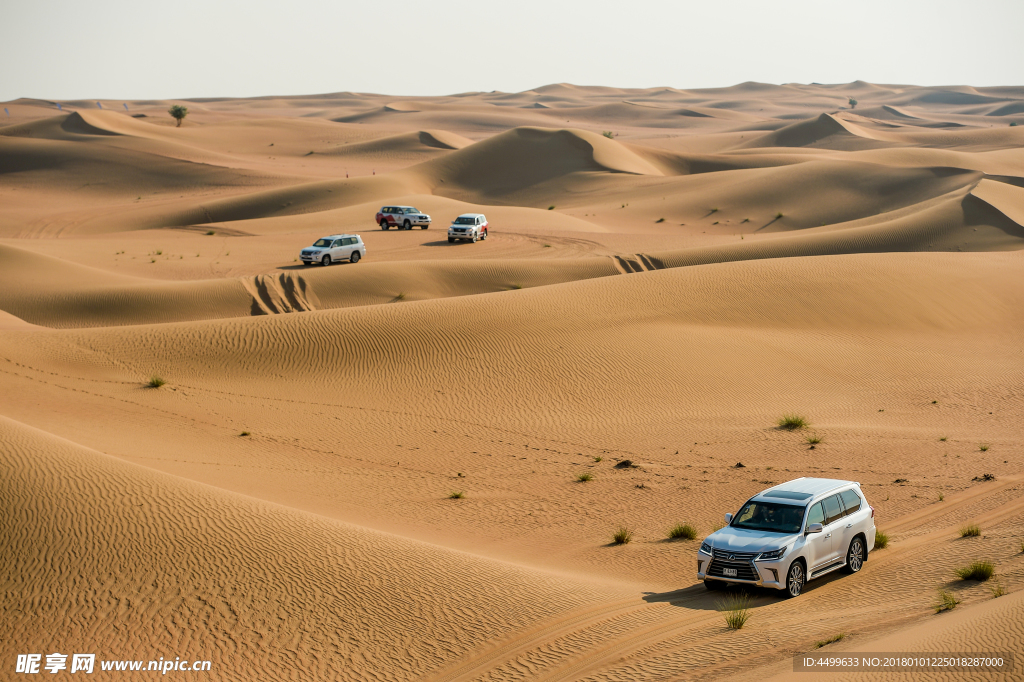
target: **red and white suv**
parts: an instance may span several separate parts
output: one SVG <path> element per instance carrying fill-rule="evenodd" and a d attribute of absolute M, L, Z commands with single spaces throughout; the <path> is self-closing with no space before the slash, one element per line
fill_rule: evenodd
<path fill-rule="evenodd" d="M 431 222 L 430 216 L 421 212 L 414 207 L 406 206 L 385 206 L 376 214 L 375 221 L 385 231 L 392 227 L 409 230 L 418 225 L 422 229 L 428 229 Z"/>

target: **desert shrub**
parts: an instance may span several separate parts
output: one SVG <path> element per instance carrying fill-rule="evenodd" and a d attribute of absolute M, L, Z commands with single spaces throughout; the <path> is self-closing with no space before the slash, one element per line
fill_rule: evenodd
<path fill-rule="evenodd" d="M 848 102 L 849 104 L 851 109 L 854 109 L 857 105 L 859 103 L 858 100 L 852 97 L 848 97 Z"/>
<path fill-rule="evenodd" d="M 151 388 L 158 388 L 162 386 L 166 383 L 162 378 L 156 375 L 152 375 L 147 384 Z"/>
<path fill-rule="evenodd" d="M 177 121 L 176 127 L 180 127 L 182 122 L 189 113 L 188 108 L 180 105 L 173 105 L 168 109 L 168 113 Z"/>
<path fill-rule="evenodd" d="M 249 431 L 242 431 L 239 435 L 242 437 L 247 437 L 251 435 Z"/>
<path fill-rule="evenodd" d="M 595 456 L 593 459 L 595 463 L 599 463 L 603 461 L 603 457 L 599 456 Z"/>
<path fill-rule="evenodd" d="M 989 580 L 994 573 L 994 564 L 988 561 L 976 560 L 965 566 L 955 569 L 954 574 L 962 580 L 972 580 L 981 582 Z"/>
<path fill-rule="evenodd" d="M 954 609 L 957 605 L 961 603 L 959 599 L 952 592 L 946 591 L 939 591 L 937 601 L 933 606 L 936 612 L 937 613 Z"/>
<path fill-rule="evenodd" d="M 808 425 L 808 421 L 802 416 L 794 414 L 786 414 L 779 418 L 777 424 L 779 428 L 787 430 L 795 430 L 804 428 Z"/>
<path fill-rule="evenodd" d="M 981 452 L 985 452 L 989 450 L 990 446 L 991 445 L 987 444 L 984 443 L 979 445 L 979 449 Z"/>
<path fill-rule="evenodd" d="M 815 445 L 821 443 L 821 437 L 816 434 L 806 437 L 806 441 L 808 444 Z"/>
<path fill-rule="evenodd" d="M 603 134 L 603 136 L 609 139 L 613 139 L 615 134 L 611 131 L 605 131 L 601 134 Z"/>
<path fill-rule="evenodd" d="M 576 480 L 579 482 L 588 482 L 593 480 L 593 476 L 589 473 L 585 472 L 578 475 Z"/>
<path fill-rule="evenodd" d="M 961 527 L 959 530 L 960 537 L 981 537 L 981 531 L 980 527 L 976 524 L 968 524 Z"/>
<path fill-rule="evenodd" d="M 676 523 L 668 532 L 668 537 L 671 539 L 679 539 L 694 540 L 697 536 L 697 530 L 692 524 L 686 523 Z"/>
<path fill-rule="evenodd" d="M 887 547 L 889 540 L 889 535 L 883 531 L 876 529 L 875 536 L 875 542 L 874 549 L 884 549 Z"/>
<path fill-rule="evenodd" d="M 523 288 L 524 287 L 520 284 L 516 283 L 517 284 L 512 284 L 510 288 L 515 290 L 519 290 Z"/>
<path fill-rule="evenodd" d="M 451 491 L 449 494 L 449 499 L 463 499 L 465 496 L 463 491 Z"/>
<path fill-rule="evenodd" d="M 724 613 L 726 623 L 729 628 L 737 630 L 742 628 L 749 618 L 750 597 L 746 594 L 731 596 L 718 603 L 718 610 Z"/>
<path fill-rule="evenodd" d="M 613 535 L 613 540 L 614 544 L 627 544 L 632 540 L 633 534 L 632 530 L 625 526 L 620 526 Z"/>
<path fill-rule="evenodd" d="M 1005 595 L 1006 591 L 1004 585 L 998 582 L 989 589 L 994 599 Z"/>
<path fill-rule="evenodd" d="M 781 219 L 785 216 L 784 215 L 782 212 L 778 212 L 775 217 L 776 220 Z"/>
<path fill-rule="evenodd" d="M 815 648 L 820 648 L 832 643 L 840 641 L 846 637 L 846 633 L 838 633 L 827 638 L 816 642 Z"/>
<path fill-rule="evenodd" d="M 209 230 L 205 233 L 207 236 L 211 236 L 215 234 L 215 231 L 213 230 Z"/>
<path fill-rule="evenodd" d="M 654 222 L 658 223 L 662 223 L 665 222 L 665 218 L 661 217 Z"/>
<path fill-rule="evenodd" d="M 555 209 L 555 205 L 550 205 L 548 208 L 548 210 L 553 210 Z"/>
<path fill-rule="evenodd" d="M 404 292 L 398 292 L 400 293 L 396 294 L 395 299 L 397 301 L 401 301 L 405 300 L 406 296 Z"/>

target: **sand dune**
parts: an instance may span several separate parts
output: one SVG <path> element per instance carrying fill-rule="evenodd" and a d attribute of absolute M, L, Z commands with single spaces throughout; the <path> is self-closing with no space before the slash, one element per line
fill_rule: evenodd
<path fill-rule="evenodd" d="M 289 97 L 116 101 L 16 100 L 0 132 L 0 469 L 4 659 L 29 651 L 95 651 L 103 659 L 211 659 L 210 679 L 621 680 L 791 678 L 793 653 L 1021 649 L 1024 491 L 1022 368 L 1024 207 L 1024 88 L 855 83 L 743 84 L 717 89 L 622 88 L 559 83 L 529 90 L 416 97 L 345 92 Z M 751 494 L 799 475 L 859 480 L 889 541 L 857 575 L 824 577 L 794 601 L 756 590 L 745 628 L 731 631 L 691 569 L 696 542 L 665 539 L 669 526 L 687 521 L 704 537 Z M 367 249 L 360 263 L 303 268 L 297 252 L 323 235 L 359 233 Z M 429 230 L 380 230 L 373 215 L 383 205 L 413 205 L 434 217 Z M 491 229 L 485 242 L 448 243 L 447 222 L 465 212 L 486 213 Z M 989 582 L 958 581 L 953 569 L 982 558 L 996 567 Z M 794 410 L 811 422 L 802 432 L 774 428 L 778 416 Z M 963 603 L 951 613 L 933 613 L 938 589 L 954 591 Z M 166 113 L 172 102 L 191 109 L 181 128 Z M 627 546 L 610 543 L 620 524 L 635 532 Z M 960 538 L 965 523 L 979 523 L 982 537 Z M 841 632 L 848 637 L 816 650 L 815 643 Z"/>

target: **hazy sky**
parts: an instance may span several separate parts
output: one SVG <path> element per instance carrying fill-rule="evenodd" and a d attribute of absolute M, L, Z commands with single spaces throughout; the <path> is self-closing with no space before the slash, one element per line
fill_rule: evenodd
<path fill-rule="evenodd" d="M 519 91 L 555 82 L 626 87 L 667 86 L 685 88 L 726 86 L 745 81 L 842 83 L 858 79 L 885 83 L 999 85 L 1024 85 L 1024 0 L 773 0 L 633 0 L 629 2 L 533 0 L 500 3 L 472 0 L 361 2 L 318 0 L 142 0 L 13 0 L 5 7 L 0 28 L 0 99 L 125 99 L 276 95 L 355 91 L 405 95 L 436 95 L 479 90 Z"/>

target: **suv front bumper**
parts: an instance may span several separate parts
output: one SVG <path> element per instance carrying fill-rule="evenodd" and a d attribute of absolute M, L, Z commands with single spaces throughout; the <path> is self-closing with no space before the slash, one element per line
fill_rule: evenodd
<path fill-rule="evenodd" d="M 702 581 L 713 580 L 738 584 L 778 589 L 785 589 L 785 578 L 789 566 L 790 558 L 786 557 L 778 561 L 749 561 L 741 562 L 746 565 L 738 568 L 738 572 L 746 567 L 747 571 L 743 577 L 726 577 L 721 570 L 721 564 L 710 570 L 712 561 L 711 557 L 701 553 L 698 557 L 698 579 Z"/>

